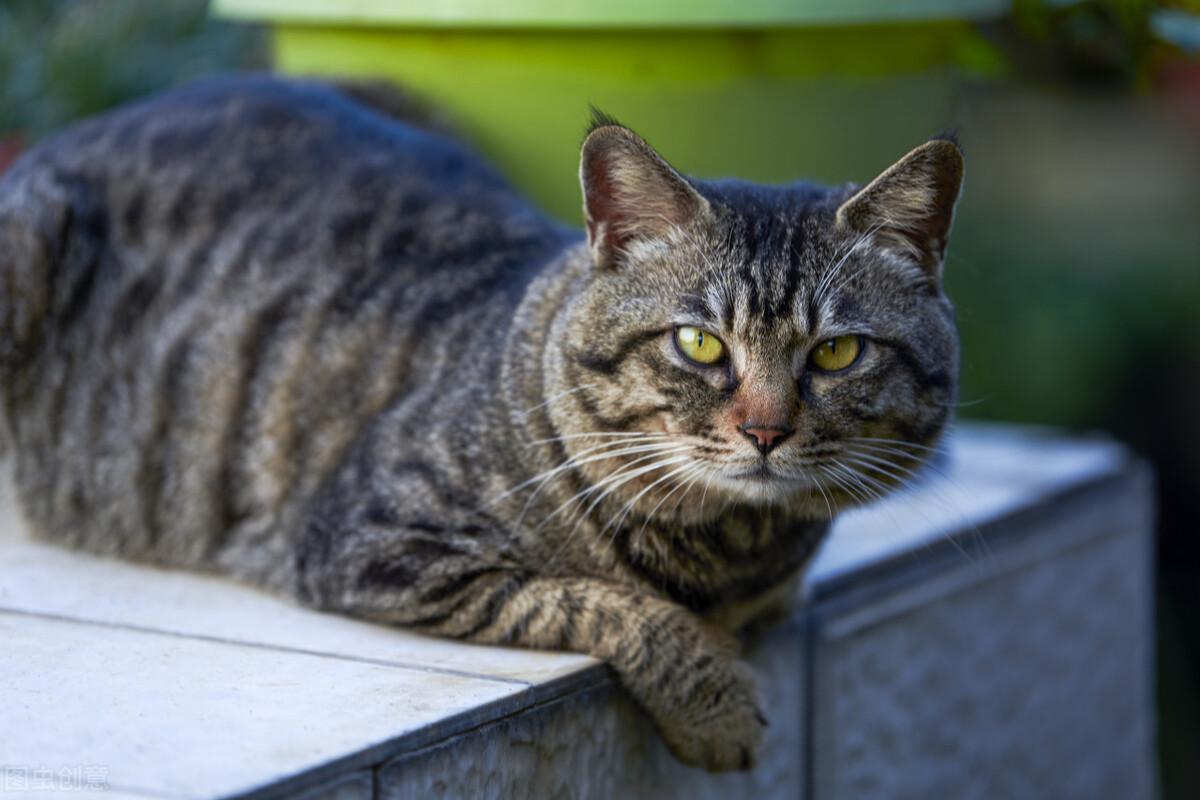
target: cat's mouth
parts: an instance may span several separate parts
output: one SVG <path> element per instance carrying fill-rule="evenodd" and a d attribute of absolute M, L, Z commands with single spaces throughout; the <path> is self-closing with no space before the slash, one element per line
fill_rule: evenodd
<path fill-rule="evenodd" d="M 786 474 L 773 467 L 766 459 L 754 466 L 727 473 L 722 476 L 730 487 L 736 490 L 749 490 L 756 495 L 765 491 L 776 494 L 801 491 L 815 487 L 817 483 L 807 476 Z"/>
<path fill-rule="evenodd" d="M 771 481 L 781 479 L 784 477 L 773 470 L 767 461 L 764 460 L 754 467 L 726 476 L 736 480 L 743 480 L 755 482 Z"/>

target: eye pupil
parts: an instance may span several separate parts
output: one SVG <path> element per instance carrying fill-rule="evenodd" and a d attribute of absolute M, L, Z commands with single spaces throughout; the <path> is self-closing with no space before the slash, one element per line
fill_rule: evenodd
<path fill-rule="evenodd" d="M 724 347 L 719 339 L 697 328 L 690 326 L 681 326 L 675 330 L 675 342 L 679 349 L 685 357 L 694 362 L 705 365 L 715 365 L 724 359 Z"/>
<path fill-rule="evenodd" d="M 826 340 L 819 345 L 812 353 L 810 357 L 810 363 L 819 370 L 827 372 L 837 372 L 847 368 L 857 361 L 862 348 L 862 337 L 855 335 L 845 335 Z"/>

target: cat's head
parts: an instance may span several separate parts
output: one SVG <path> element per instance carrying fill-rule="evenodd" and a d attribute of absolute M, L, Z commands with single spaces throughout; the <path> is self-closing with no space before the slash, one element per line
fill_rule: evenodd
<path fill-rule="evenodd" d="M 932 448 L 950 415 L 956 395 L 958 347 L 952 309 L 942 290 L 943 257 L 963 174 L 963 158 L 954 142 L 936 139 L 919 146 L 864 187 L 762 186 L 733 181 L 701 182 L 683 177 L 634 132 L 608 120 L 598 120 L 582 145 L 581 172 L 591 270 L 567 313 L 561 349 L 562 398 L 549 406 L 570 454 L 592 480 L 641 511 L 693 517 L 728 502 L 784 504 L 816 515 L 855 503 L 907 479 Z"/>

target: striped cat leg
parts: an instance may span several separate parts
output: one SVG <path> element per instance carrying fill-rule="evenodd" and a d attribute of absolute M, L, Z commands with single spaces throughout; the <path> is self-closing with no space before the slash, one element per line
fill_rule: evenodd
<path fill-rule="evenodd" d="M 504 644 L 587 653 L 611 664 L 624 685 L 656 721 L 668 746 L 682 761 L 716 771 L 751 767 L 766 725 L 749 668 L 736 658 L 736 641 L 681 606 L 614 582 L 582 577 L 545 577 L 511 568 L 475 566 L 431 580 L 426 574 L 413 583 L 388 583 L 400 575 L 363 571 L 349 584 L 355 589 L 324 597 L 341 611 L 413 628 L 424 632 L 490 644 Z"/>

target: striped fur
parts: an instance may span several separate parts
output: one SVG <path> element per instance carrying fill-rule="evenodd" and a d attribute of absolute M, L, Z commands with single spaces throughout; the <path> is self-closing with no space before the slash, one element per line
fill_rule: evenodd
<path fill-rule="evenodd" d="M 954 402 L 958 351 L 951 310 L 940 288 L 940 262 L 962 168 L 953 144 L 931 142 L 895 166 L 875 188 L 765 187 L 683 179 L 631 131 L 604 120 L 583 145 L 589 239 L 548 221 L 461 144 L 381 115 L 328 88 L 264 77 L 205 82 L 82 124 L 28 154 L 0 181 L 0 401 L 14 444 L 19 498 L 37 534 L 65 545 L 144 562 L 229 574 L 324 608 L 444 636 L 591 653 L 610 662 L 683 760 L 717 770 L 750 766 L 766 720 L 732 634 L 754 620 L 787 610 L 798 578 L 838 511 L 896 486 L 930 453 Z M 841 375 L 816 374 L 805 355 L 822 340 L 846 331 L 867 335 L 861 364 Z M 733 357 L 720 369 L 697 368 L 674 349 L 672 330 L 697 324 L 723 338 Z M 766 412 L 781 414 L 794 433 L 768 456 L 760 453 L 737 426 Z"/>

